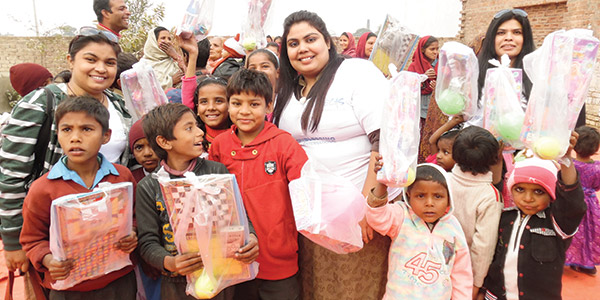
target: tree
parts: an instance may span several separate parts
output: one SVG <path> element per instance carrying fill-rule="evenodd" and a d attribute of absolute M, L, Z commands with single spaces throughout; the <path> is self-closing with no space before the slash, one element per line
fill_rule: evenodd
<path fill-rule="evenodd" d="M 124 0 L 131 14 L 129 21 L 129 28 L 122 32 L 122 36 L 119 43 L 123 51 L 126 52 L 132 53 L 138 57 L 140 57 L 147 37 L 147 32 L 158 26 L 164 17 L 164 4 L 162 3 L 157 6 L 152 8 L 148 0 Z"/>

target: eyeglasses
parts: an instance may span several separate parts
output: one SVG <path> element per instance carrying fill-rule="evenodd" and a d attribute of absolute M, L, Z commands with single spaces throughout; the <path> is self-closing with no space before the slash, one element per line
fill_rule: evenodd
<path fill-rule="evenodd" d="M 97 28 L 89 26 L 85 26 L 80 28 L 78 35 L 85 36 L 89 36 L 101 34 L 103 35 L 112 42 L 117 43 L 119 42 L 119 38 L 113 33 L 109 31 L 97 29 Z"/>
<path fill-rule="evenodd" d="M 510 12 L 514 14 L 522 17 L 527 18 L 528 16 L 527 12 L 521 9 L 504 9 L 498 12 L 494 15 L 494 19 L 500 18 L 501 17 Z"/>

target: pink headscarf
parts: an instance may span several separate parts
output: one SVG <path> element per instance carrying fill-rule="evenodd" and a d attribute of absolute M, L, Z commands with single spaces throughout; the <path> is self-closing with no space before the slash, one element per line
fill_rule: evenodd
<path fill-rule="evenodd" d="M 355 39 L 351 33 L 349 32 L 345 32 L 349 40 L 347 48 L 343 50 L 341 54 L 343 55 L 347 55 L 353 57 L 355 56 L 356 50 L 356 44 Z"/>

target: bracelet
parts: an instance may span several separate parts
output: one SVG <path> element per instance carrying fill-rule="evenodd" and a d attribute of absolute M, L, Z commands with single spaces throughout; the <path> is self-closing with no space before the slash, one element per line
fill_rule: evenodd
<path fill-rule="evenodd" d="M 377 207 L 385 205 L 388 201 L 387 197 L 388 195 L 387 190 L 383 196 L 379 197 L 374 194 L 374 189 L 376 188 L 372 188 L 372 190 L 371 188 L 367 197 L 367 202 L 369 206 L 373 207 Z"/>

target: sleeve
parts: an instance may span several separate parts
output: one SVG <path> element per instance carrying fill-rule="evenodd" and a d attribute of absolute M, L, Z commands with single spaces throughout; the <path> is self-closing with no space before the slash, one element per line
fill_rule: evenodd
<path fill-rule="evenodd" d="M 389 84 L 379 69 L 376 68 L 371 62 L 365 61 L 356 61 L 356 63 L 364 63 L 361 69 L 352 73 L 360 74 L 354 82 L 355 85 L 352 98 L 354 113 L 365 133 L 368 134 L 380 129 L 384 100 L 388 97 L 389 89 Z"/>
<path fill-rule="evenodd" d="M 473 284 L 478 287 L 482 286 L 493 257 L 498 236 L 498 228 L 503 206 L 494 193 L 493 197 L 483 200 L 477 208 L 474 234 L 473 235 L 470 251 L 473 270 Z"/>
<path fill-rule="evenodd" d="M 42 263 L 44 256 L 51 253 L 49 244 L 50 224 L 50 208 L 52 200 L 49 195 L 45 192 L 43 187 L 39 185 L 42 179 L 38 179 L 33 183 L 29 192 L 25 198 L 23 206 L 23 227 L 21 231 L 21 236 L 20 241 L 25 251 L 28 258 L 32 263 L 35 269 L 42 272 L 47 270 Z"/>
<path fill-rule="evenodd" d="M 217 137 L 210 146 L 209 151 L 208 160 L 219 162 L 220 162 L 220 155 L 219 151 L 220 145 L 219 139 Z"/>
<path fill-rule="evenodd" d="M 34 163 L 34 154 L 41 125 L 45 118 L 46 90 L 37 90 L 25 96 L 12 111 L 8 123 L 2 131 L 2 144 L 0 153 L 0 232 L 5 249 L 11 251 L 22 249 L 19 243 L 19 236 L 23 222 L 22 208 L 26 192 L 26 179 L 32 171 Z"/>
<path fill-rule="evenodd" d="M 300 177 L 302 168 L 308 159 L 308 157 L 305 151 L 297 142 L 293 137 L 287 136 L 288 138 L 286 142 L 289 146 L 286 151 L 282 154 L 286 155 L 285 164 L 286 175 L 288 183 Z"/>
<path fill-rule="evenodd" d="M 562 181 L 561 174 L 559 171 L 556 188 L 556 200 L 551 204 L 552 218 L 554 227 L 559 235 L 564 239 L 572 237 L 577 231 L 579 225 L 587 209 L 587 206 L 584 199 L 584 194 L 580 183 L 579 176 L 575 184 L 567 186 Z"/>
<path fill-rule="evenodd" d="M 455 226 L 460 236 L 456 238 L 456 245 L 459 245 L 455 255 L 454 261 L 450 276 L 452 284 L 452 295 L 451 299 L 471 299 L 473 288 L 473 275 L 471 262 L 471 258 L 467 244 L 459 222 L 453 217 L 456 224 Z"/>
<path fill-rule="evenodd" d="M 162 229 L 162 225 L 159 218 L 159 213 L 156 208 L 157 197 L 160 197 L 161 191 L 156 191 L 151 188 L 151 184 L 154 179 L 146 177 L 141 181 L 136 190 L 136 201 L 137 199 L 135 214 L 137 220 L 138 240 L 138 249 L 141 257 L 149 264 L 159 270 L 164 270 L 164 258 L 171 255 L 162 245 L 159 233 Z"/>
<path fill-rule="evenodd" d="M 193 103 L 194 98 L 195 90 L 197 86 L 196 78 L 195 76 L 193 77 L 183 77 L 182 80 L 182 103 L 191 109 L 194 110 L 194 101 Z"/>
<path fill-rule="evenodd" d="M 389 236 L 393 239 L 397 236 L 400 230 L 402 223 L 404 219 L 404 210 L 398 202 L 397 204 L 387 204 L 383 206 L 375 208 L 367 205 L 366 212 L 366 219 L 369 225 L 376 231 L 383 235 Z"/>

